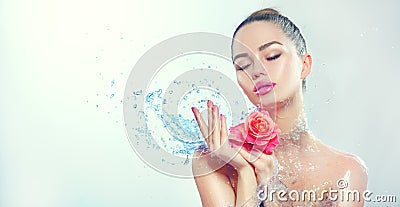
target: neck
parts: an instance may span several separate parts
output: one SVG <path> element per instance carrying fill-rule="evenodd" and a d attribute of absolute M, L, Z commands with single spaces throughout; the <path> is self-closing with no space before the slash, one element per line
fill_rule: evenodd
<path fill-rule="evenodd" d="M 303 97 L 300 90 L 299 92 L 287 99 L 283 101 L 278 102 L 274 104 L 273 109 L 267 109 L 270 114 L 272 118 L 275 118 L 275 122 L 278 126 L 281 132 L 280 135 L 280 146 L 286 146 L 287 144 L 294 145 L 302 145 L 302 143 L 306 143 L 305 139 L 309 139 L 309 134 L 307 120 L 304 111 Z"/>
<path fill-rule="evenodd" d="M 302 121 L 306 122 L 306 119 L 305 114 L 303 108 L 304 108 L 302 95 L 298 93 L 296 93 L 296 95 L 278 103 L 277 106 L 274 116 L 275 120 L 281 131 L 283 134 L 290 133 L 293 128 L 297 127 L 298 123 L 296 122 Z"/>

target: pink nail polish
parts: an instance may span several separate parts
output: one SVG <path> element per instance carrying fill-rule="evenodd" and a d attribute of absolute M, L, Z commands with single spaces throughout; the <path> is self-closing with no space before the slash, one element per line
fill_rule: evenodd
<path fill-rule="evenodd" d="M 191 107 L 192 112 L 194 113 L 195 111 L 195 107 Z"/>

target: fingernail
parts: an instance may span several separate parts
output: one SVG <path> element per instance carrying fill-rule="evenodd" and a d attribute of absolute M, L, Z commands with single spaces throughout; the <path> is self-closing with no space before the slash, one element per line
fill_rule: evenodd
<path fill-rule="evenodd" d="M 207 100 L 207 106 L 211 106 L 211 104 L 212 104 L 210 100 Z"/>
<path fill-rule="evenodd" d="M 192 112 L 194 113 L 195 111 L 195 107 L 191 107 Z"/>

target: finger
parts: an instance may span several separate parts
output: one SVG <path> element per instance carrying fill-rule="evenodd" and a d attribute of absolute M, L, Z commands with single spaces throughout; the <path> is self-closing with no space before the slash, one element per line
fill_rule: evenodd
<path fill-rule="evenodd" d="M 264 154 L 262 151 L 256 148 L 253 148 L 250 152 L 250 162 L 254 162 L 260 159 Z"/>
<path fill-rule="evenodd" d="M 213 146 L 214 150 L 219 149 L 220 145 L 220 127 L 219 110 L 218 108 L 215 104 L 212 109 L 213 111 L 213 121 L 212 119 L 214 129 L 212 134 L 213 142 Z"/>
<path fill-rule="evenodd" d="M 238 152 L 244 157 L 244 159 L 253 165 L 256 169 L 260 169 L 264 170 L 272 166 L 273 166 L 273 161 L 272 156 L 268 155 L 265 154 L 258 150 L 255 150 L 259 152 L 254 152 L 256 151 L 247 152 L 246 150 L 242 149 Z"/>
<path fill-rule="evenodd" d="M 253 155 L 253 150 L 249 152 L 247 151 L 243 148 L 239 150 L 239 152 L 246 161 L 254 165 L 254 164 L 260 157 L 261 156 L 257 153 L 256 155 Z M 256 156 L 257 155 L 259 156 Z"/>
<path fill-rule="evenodd" d="M 252 163 L 248 160 L 251 160 L 249 159 L 250 157 L 250 153 L 248 152 L 243 148 L 242 147 L 239 151 L 239 153 L 247 162 Z"/>
<path fill-rule="evenodd" d="M 225 116 L 221 114 L 220 118 L 221 120 L 221 131 L 220 135 L 221 133 L 220 138 L 221 138 L 220 143 L 221 147 L 224 144 L 228 136 L 227 128 L 226 124 L 226 120 Z"/>
<path fill-rule="evenodd" d="M 212 118 L 212 108 L 213 104 L 212 101 L 208 100 L 207 102 L 208 118 L 208 131 L 206 139 L 208 139 L 209 145 L 209 147 L 211 151 L 213 150 L 212 145 L 213 145 L 212 142 L 212 138 L 211 136 L 213 131 Z"/>
<path fill-rule="evenodd" d="M 192 107 L 192 111 L 195 117 L 197 123 L 201 132 L 203 137 L 206 138 L 207 134 L 208 134 L 208 130 L 207 125 L 204 120 L 199 111 L 196 107 Z"/>

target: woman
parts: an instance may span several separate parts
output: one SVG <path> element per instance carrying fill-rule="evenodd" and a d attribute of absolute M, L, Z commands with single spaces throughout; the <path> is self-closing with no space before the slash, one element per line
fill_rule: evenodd
<path fill-rule="evenodd" d="M 307 51 L 305 42 L 299 30 L 289 19 L 273 9 L 268 8 L 253 13 L 239 25 L 233 36 L 232 49 L 232 57 L 239 85 L 252 103 L 267 111 L 280 129 L 280 143 L 271 155 L 260 153 L 252 155 L 243 148 L 232 159 L 226 143 L 228 135 L 225 117 L 219 114 L 218 108 L 209 100 L 208 105 L 208 124 L 203 120 L 197 108 L 192 109 L 201 131 L 206 140 L 209 150 L 205 153 L 198 152 L 194 153 L 193 170 L 195 180 L 203 206 L 252 206 L 259 205 L 260 196 L 256 197 L 258 188 L 275 186 L 276 190 L 294 191 L 299 192 L 313 191 L 318 200 L 293 198 L 286 194 L 281 195 L 272 195 L 274 199 L 265 199 L 261 205 L 268 206 L 363 206 L 362 192 L 366 189 L 367 181 L 366 168 L 363 163 L 357 156 L 337 150 L 324 144 L 307 129 L 306 117 L 304 113 L 302 88 L 305 88 L 305 78 L 310 74 L 312 63 L 312 57 Z M 343 199 L 339 193 L 330 194 L 326 192 L 339 192 L 347 189 L 360 192 L 361 199 L 348 197 Z M 205 175 L 199 175 L 206 169 L 216 169 Z M 221 162 L 226 164 L 219 168 L 214 168 Z M 212 153 L 216 156 L 204 156 Z"/>

